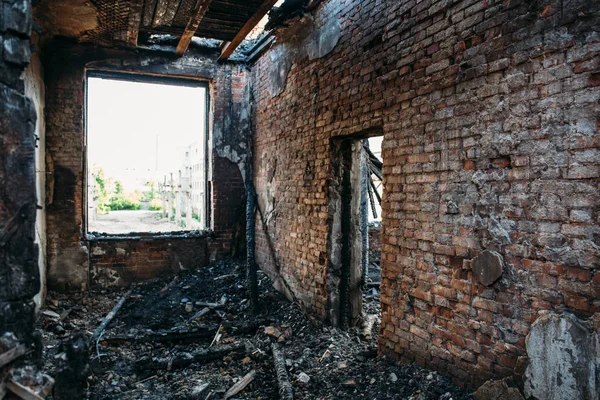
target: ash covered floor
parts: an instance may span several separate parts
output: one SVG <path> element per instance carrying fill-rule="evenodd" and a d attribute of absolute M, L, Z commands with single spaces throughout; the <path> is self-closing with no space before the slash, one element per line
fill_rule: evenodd
<path fill-rule="evenodd" d="M 250 372 L 255 371 L 254 379 L 232 399 L 279 399 L 278 386 L 271 349 L 271 342 L 277 342 L 284 353 L 295 399 L 469 399 L 468 395 L 438 373 L 410 365 L 398 365 L 383 357 L 376 357 L 377 318 L 366 318 L 375 322 L 371 333 L 361 328 L 343 331 L 328 327 L 303 312 L 300 307 L 273 290 L 269 279 L 259 271 L 262 312 L 259 316 L 252 316 L 245 288 L 245 269 L 242 263 L 230 260 L 176 279 L 155 280 L 134 286 L 130 296 L 97 343 L 91 344 L 87 399 L 224 399 L 229 389 Z M 45 309 L 38 323 L 44 334 L 44 370 L 54 376 L 57 362 L 64 358 L 59 342 L 81 331 L 89 338 L 103 318 L 125 292 L 108 292 L 104 290 L 69 297 L 51 292 Z M 377 311 L 379 298 L 373 295 L 373 287 L 365 290 L 365 309 L 367 313 Z M 207 361 L 206 348 L 214 355 Z"/>

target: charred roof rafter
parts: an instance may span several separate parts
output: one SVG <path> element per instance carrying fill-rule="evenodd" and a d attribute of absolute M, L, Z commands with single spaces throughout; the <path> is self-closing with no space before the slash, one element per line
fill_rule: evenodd
<path fill-rule="evenodd" d="M 238 32 L 232 40 L 224 45 L 219 59 L 224 60 L 230 57 L 238 46 L 240 45 L 245 38 L 260 21 L 273 7 L 277 2 L 279 0 L 264 0 L 252 16 Z"/>
<path fill-rule="evenodd" d="M 140 25 L 142 21 L 142 14 L 143 10 L 144 0 L 131 0 L 130 5 L 128 24 L 127 40 L 133 47 L 137 47 Z"/>
<path fill-rule="evenodd" d="M 180 56 L 184 54 L 194 38 L 223 41 L 231 44 L 226 47 L 225 58 L 229 58 L 228 52 L 233 52 L 276 2 L 276 0 L 79 0 L 74 6 L 73 0 L 54 0 L 42 3 L 37 9 L 36 16 L 48 38 L 59 36 L 66 36 L 83 43 L 88 42 L 102 47 L 123 48 L 138 48 L 143 47 L 144 38 L 154 35 L 171 35 L 177 38 L 175 53 Z M 76 20 L 82 12 L 87 13 L 86 18 L 67 27 L 65 21 Z"/>
<path fill-rule="evenodd" d="M 206 13 L 212 0 L 197 0 L 196 5 L 193 12 L 190 16 L 189 20 L 177 46 L 176 50 L 176 54 L 183 55 L 187 49 L 202 19 Z"/>

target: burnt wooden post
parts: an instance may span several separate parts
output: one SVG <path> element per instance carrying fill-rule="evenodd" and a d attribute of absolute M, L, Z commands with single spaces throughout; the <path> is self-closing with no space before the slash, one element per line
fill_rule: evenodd
<path fill-rule="evenodd" d="M 368 155 L 365 149 L 369 149 L 369 142 L 366 138 L 363 142 L 364 149 L 361 152 L 361 191 L 360 214 L 360 230 L 362 237 L 362 243 L 363 247 L 362 252 L 362 284 L 366 281 L 369 271 L 369 259 L 368 214 L 368 186 L 371 181 L 368 164 Z"/>
<path fill-rule="evenodd" d="M 247 266 L 248 286 L 251 305 L 254 312 L 258 314 L 259 307 L 258 292 L 257 269 L 255 254 L 255 197 L 253 184 L 250 178 L 247 176 L 246 183 L 246 222 L 247 254 Z"/>
<path fill-rule="evenodd" d="M 341 261 L 342 265 L 339 288 L 340 307 L 341 307 L 339 320 L 341 329 L 348 329 L 350 322 L 350 271 L 352 259 L 351 244 L 352 214 L 352 208 L 351 204 L 352 196 L 352 182 L 351 178 L 352 158 L 352 151 L 351 142 L 345 141 L 342 146 L 341 189 Z"/>
<path fill-rule="evenodd" d="M 253 133 L 251 132 L 247 135 L 248 161 L 246 164 L 245 179 L 246 201 L 246 235 L 247 269 L 248 287 L 251 306 L 254 313 L 258 315 L 259 309 L 258 278 L 257 279 L 258 267 L 256 262 L 255 249 L 255 217 L 257 208 L 257 202 L 256 193 L 253 181 L 254 177 L 253 170 L 254 161 L 253 146 Z"/>

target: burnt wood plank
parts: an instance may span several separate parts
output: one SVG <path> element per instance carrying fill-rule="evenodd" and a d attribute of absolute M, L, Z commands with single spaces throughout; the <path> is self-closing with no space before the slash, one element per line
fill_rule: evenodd
<path fill-rule="evenodd" d="M 163 18 L 162 24 L 165 25 L 172 25 L 174 19 L 180 5 L 181 1 L 182 0 L 169 0 L 169 5 L 168 3 L 167 8 Z"/>
<path fill-rule="evenodd" d="M 176 54 L 183 55 L 187 49 L 200 23 L 210 4 L 211 0 L 198 0 L 184 31 L 177 46 L 176 50 Z"/>
<path fill-rule="evenodd" d="M 0 368 L 4 368 L 5 366 L 26 353 L 26 349 L 23 345 L 19 345 L 11 349 L 0 355 Z"/>
<path fill-rule="evenodd" d="M 204 16 L 204 21 L 208 19 L 222 21 L 231 22 L 235 21 L 239 23 L 240 29 L 247 20 L 248 20 L 249 16 L 245 14 L 232 13 L 220 12 L 214 11 L 211 5 L 210 11 Z"/>
<path fill-rule="evenodd" d="M 158 0 L 157 2 L 156 9 L 154 15 L 154 19 L 152 25 L 155 26 L 161 26 L 165 25 L 163 22 L 165 18 L 165 15 L 169 6 L 170 2 L 170 0 Z"/>
<path fill-rule="evenodd" d="M 114 318 L 117 313 L 131 294 L 133 290 L 133 287 L 125 293 L 114 307 L 104 318 L 99 326 L 93 334 L 90 339 L 90 343 L 95 344 L 102 335 L 104 331 L 108 325 Z"/>
<path fill-rule="evenodd" d="M 245 353 L 246 348 L 244 344 L 230 344 L 197 350 L 192 353 L 182 353 L 173 355 L 167 358 L 143 357 L 135 362 L 137 369 L 141 371 L 152 370 L 162 370 L 184 368 L 194 363 L 206 362 L 222 358 L 226 356 L 236 356 L 242 358 Z"/>
<path fill-rule="evenodd" d="M 230 14 L 237 14 L 244 15 L 247 17 L 251 17 L 254 13 L 260 4 L 256 5 L 249 3 L 234 3 L 221 0 L 213 0 L 212 5 L 211 3 L 210 13 L 214 12 L 218 12 Z"/>
<path fill-rule="evenodd" d="M 234 37 L 243 25 L 243 23 L 232 21 L 221 21 L 217 20 L 209 19 L 205 16 L 203 19 L 201 24 L 199 28 L 203 30 L 212 29 L 216 30 L 233 31 Z"/>
<path fill-rule="evenodd" d="M 233 40 L 223 47 L 219 60 L 224 60 L 230 57 L 231 55 L 244 39 L 268 12 L 274 5 L 278 0 L 265 0 L 256 11 L 253 15 L 236 35 Z"/>
<path fill-rule="evenodd" d="M 127 41 L 135 47 L 137 47 L 140 26 L 141 18 L 142 18 L 143 0 L 130 0 L 130 10 L 129 15 L 127 37 Z"/>
<path fill-rule="evenodd" d="M 181 0 L 181 3 L 173 21 L 171 26 L 178 26 L 184 28 L 186 25 L 194 9 L 197 0 Z"/>
<path fill-rule="evenodd" d="M 151 26 L 154 18 L 154 15 L 156 7 L 157 0 L 145 0 L 143 15 L 142 25 L 145 27 Z"/>

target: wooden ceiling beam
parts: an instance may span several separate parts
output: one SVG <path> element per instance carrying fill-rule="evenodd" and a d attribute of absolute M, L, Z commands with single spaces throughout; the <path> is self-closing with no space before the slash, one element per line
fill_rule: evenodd
<path fill-rule="evenodd" d="M 201 21 L 209 7 L 211 0 L 197 0 L 196 5 L 192 13 L 184 31 L 177 46 L 176 50 L 176 54 L 183 55 L 187 49 Z"/>
<path fill-rule="evenodd" d="M 276 4 L 278 0 L 265 0 L 259 7 L 254 14 L 246 23 L 236 35 L 234 39 L 223 47 L 219 60 L 224 60 L 230 57 L 238 46 L 240 45 L 245 38 L 260 21 L 272 8 Z"/>
<path fill-rule="evenodd" d="M 141 20 L 142 20 L 143 0 L 130 0 L 130 4 L 127 35 L 127 40 L 133 47 L 137 47 Z"/>

